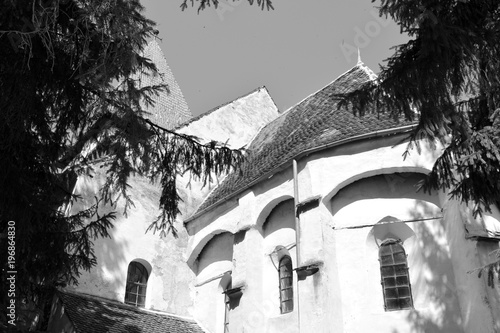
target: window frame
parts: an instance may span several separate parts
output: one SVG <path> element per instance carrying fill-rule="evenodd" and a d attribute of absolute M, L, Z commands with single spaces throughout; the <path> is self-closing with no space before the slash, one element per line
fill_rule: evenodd
<path fill-rule="evenodd" d="M 293 272 L 292 261 L 290 256 L 286 255 L 281 258 L 278 265 L 279 285 L 280 307 L 280 313 L 284 314 L 292 312 L 294 307 L 293 284 Z"/>
<path fill-rule="evenodd" d="M 142 263 L 135 261 L 129 262 L 127 273 L 126 288 L 124 302 L 129 305 L 144 308 L 146 302 L 147 284 L 149 277 L 149 273 L 146 267 Z M 138 280 L 140 281 L 132 281 L 132 279 Z M 143 301 L 139 301 L 142 297 Z"/>
<path fill-rule="evenodd" d="M 401 240 L 389 239 L 381 244 L 379 248 L 379 258 L 381 279 L 381 283 L 383 294 L 385 311 L 396 311 L 413 309 L 413 299 L 407 259 L 407 255 Z"/>

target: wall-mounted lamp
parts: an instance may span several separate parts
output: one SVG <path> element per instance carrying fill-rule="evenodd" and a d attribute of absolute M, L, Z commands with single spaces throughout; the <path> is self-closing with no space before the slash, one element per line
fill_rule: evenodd
<path fill-rule="evenodd" d="M 319 268 L 320 264 L 313 264 L 309 265 L 300 267 L 294 269 L 296 272 L 299 280 L 303 280 L 308 276 L 309 276 L 313 275 L 319 271 Z"/>
<path fill-rule="evenodd" d="M 226 289 L 223 293 L 227 295 L 230 299 L 237 299 L 241 297 L 245 288 L 245 286 L 243 285 L 241 286 L 235 287 L 230 289 Z"/>

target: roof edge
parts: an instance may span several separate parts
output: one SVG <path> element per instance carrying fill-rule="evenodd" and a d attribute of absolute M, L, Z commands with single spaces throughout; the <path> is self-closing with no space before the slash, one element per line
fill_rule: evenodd
<path fill-rule="evenodd" d="M 243 187 L 219 200 L 202 210 L 194 214 L 182 222 L 185 226 L 200 216 L 212 210 L 226 201 L 232 198 L 272 175 L 286 168 L 289 163 L 293 160 L 301 158 L 312 153 L 346 144 L 365 139 L 405 133 L 409 132 L 415 128 L 418 124 L 412 124 L 399 127 L 376 131 L 355 136 L 336 141 L 303 151 L 279 165 L 270 171 L 260 176 L 259 177 Z"/>
<path fill-rule="evenodd" d="M 177 127 L 173 128 L 173 132 L 179 130 L 204 117 L 209 115 L 223 107 L 228 105 L 240 99 L 244 98 L 253 94 L 263 89 L 266 91 L 269 96 L 271 96 L 268 89 L 263 85 L 256 88 L 247 93 L 244 94 L 234 99 L 227 102 L 221 104 L 195 117 L 193 117 L 187 121 L 183 123 L 178 125 Z M 271 99 L 273 103 L 276 107 L 278 111 L 278 109 L 275 102 L 274 101 L 271 97 Z"/>
<path fill-rule="evenodd" d="M 60 293 L 65 294 L 69 294 L 78 297 L 84 298 L 88 300 L 95 301 L 111 303 L 119 307 L 129 309 L 138 312 L 144 312 L 163 316 L 176 318 L 198 324 L 198 322 L 192 317 L 188 317 L 174 314 L 167 312 L 136 307 L 116 300 L 110 299 L 105 298 L 100 296 L 68 290 L 62 290 L 58 289 L 56 294 Z M 64 304 L 63 300 L 60 301 Z"/>
<path fill-rule="evenodd" d="M 315 95 L 320 92 L 320 91 L 333 84 L 344 76 L 346 76 L 350 72 L 354 70 L 359 67 L 360 68 L 366 73 L 365 67 L 369 69 L 370 71 L 372 70 L 365 65 L 365 64 L 361 63 L 362 65 L 361 67 L 359 63 L 354 66 L 350 68 L 343 73 L 338 76 L 334 79 L 317 90 L 311 93 L 302 99 L 298 102 L 291 106 L 283 112 L 280 116 L 285 114 L 289 111 L 294 108 L 298 105 L 303 102 L 310 97 Z M 370 78 L 371 78 L 369 74 L 367 73 Z"/>
<path fill-rule="evenodd" d="M 142 51 L 142 56 L 146 56 L 145 51 L 148 49 L 154 48 L 158 48 L 159 50 L 159 55 L 161 58 L 165 63 L 168 70 L 169 70 L 173 77 L 174 81 L 177 86 L 179 90 L 179 92 L 186 105 L 187 109 L 188 113 L 189 111 L 190 121 L 193 117 L 193 115 L 182 90 L 174 74 L 172 69 L 169 64 L 163 51 L 160 44 L 158 42 L 159 37 L 153 37 L 150 41 L 146 43 L 146 45 Z M 159 71 L 157 66 L 157 72 L 161 75 L 160 71 Z M 153 62 L 156 67 L 157 63 Z M 151 60 L 153 59 L 149 58 L 147 59 Z"/>

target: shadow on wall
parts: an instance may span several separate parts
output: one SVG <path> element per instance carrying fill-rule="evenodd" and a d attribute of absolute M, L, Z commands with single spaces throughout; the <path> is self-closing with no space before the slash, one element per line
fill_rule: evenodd
<path fill-rule="evenodd" d="M 112 211 L 116 211 L 116 219 L 112 220 L 113 226 L 108 231 L 110 238 L 97 238 L 93 243 L 94 252 L 98 263 L 88 271 L 83 271 L 78 280 L 78 285 L 69 285 L 67 289 L 95 295 L 99 295 L 106 298 L 117 299 L 117 286 L 121 285 L 125 286 L 125 282 L 121 281 L 124 274 L 126 278 L 126 272 L 121 272 L 126 259 L 124 253 L 128 245 L 128 241 L 124 240 L 117 240 L 116 234 L 117 230 L 116 226 L 124 221 L 123 213 L 123 207 L 115 207 L 100 205 L 98 213 L 102 216 L 104 214 Z M 73 214 L 92 205 L 99 191 L 105 180 L 103 173 L 97 173 L 93 178 L 89 177 L 83 177 L 78 180 L 76 192 L 82 197 L 73 203 L 71 210 Z"/>
<path fill-rule="evenodd" d="M 295 211 L 293 199 L 287 199 L 277 204 L 272 210 L 266 218 L 264 223 L 262 227 L 259 231 L 264 238 L 265 238 L 277 231 L 284 228 L 290 228 L 291 230 L 295 230 L 295 226 L 294 211 Z M 289 245 L 287 244 L 280 244 L 283 245 Z"/>
<path fill-rule="evenodd" d="M 414 228 L 417 238 L 418 247 L 421 254 L 418 260 L 422 260 L 422 272 L 416 276 L 410 276 L 413 289 L 426 290 L 427 297 L 426 304 L 419 304 L 423 306 L 432 304 L 432 308 L 424 314 L 417 309 L 410 310 L 408 314 L 407 319 L 412 328 L 412 332 L 426 333 L 441 332 L 463 332 L 461 315 L 455 282 L 455 277 L 446 240 L 444 220 L 415 223 Z M 421 219 L 432 214 L 432 208 L 424 202 L 418 200 L 413 211 L 413 219 Z M 418 303 L 418 299 L 414 299 L 414 303 Z M 395 329 L 393 333 L 399 333 Z"/>
<path fill-rule="evenodd" d="M 332 210 L 335 214 L 333 220 L 341 228 L 347 229 L 352 227 L 351 221 L 357 222 L 356 228 L 364 227 L 363 223 L 374 221 L 387 222 L 387 224 L 376 225 L 368 238 L 375 236 L 380 240 L 390 238 L 401 239 L 408 258 L 408 262 L 414 309 L 384 312 L 383 308 L 373 314 L 379 325 L 394 333 L 463 332 L 462 319 L 458 298 L 458 291 L 455 284 L 455 277 L 443 220 L 438 218 L 441 216 L 438 194 L 429 195 L 416 191 L 414 184 L 421 180 L 421 175 L 409 173 L 402 174 L 378 175 L 359 181 L 340 191 L 332 202 Z M 372 288 L 377 288 L 381 292 L 378 306 L 383 306 L 383 296 L 380 284 L 370 276 L 367 280 Z M 377 274 L 380 278 L 380 265 L 370 257 L 369 263 L 370 273 Z M 370 256 L 379 256 L 378 249 L 369 248 L 367 252 Z M 407 222 L 391 224 L 390 216 Z M 350 246 L 345 241 L 343 245 Z M 383 215 L 387 216 L 380 220 Z"/>
<path fill-rule="evenodd" d="M 210 277 L 223 273 L 228 270 L 232 270 L 233 260 L 233 253 L 234 235 L 228 232 L 221 232 L 223 233 L 216 234 L 205 246 L 196 260 L 194 267 L 190 267 L 196 275 L 203 278 Z"/>
<path fill-rule="evenodd" d="M 99 214 L 116 210 L 116 218 L 113 222 L 113 228 L 109 229 L 110 238 L 101 238 L 94 241 L 94 247 L 97 260 L 97 265 L 88 272 L 82 272 L 77 286 L 69 286 L 69 290 L 98 296 L 108 299 L 124 302 L 128 266 L 131 261 L 141 259 L 147 262 L 152 268 L 149 278 L 146 293 L 146 308 L 156 309 L 182 315 L 189 315 L 189 309 L 193 304 L 192 298 L 188 297 L 190 290 L 189 284 L 194 280 L 195 276 L 185 263 L 184 254 L 188 241 L 188 236 L 181 221 L 174 223 L 179 235 L 175 239 L 170 232 L 165 238 L 160 238 L 159 233 L 154 234 L 151 230 L 146 233 L 148 226 L 160 215 L 159 202 L 161 187 L 157 184 L 152 184 L 148 179 L 133 175 L 129 180 L 130 185 L 128 192 L 134 204 L 124 216 L 124 200 L 120 199 L 115 207 L 107 206 L 100 207 Z M 82 197 L 72 207 L 73 212 L 89 207 L 105 181 L 105 171 L 98 170 L 93 177 L 80 177 L 75 192 Z M 181 206 L 182 211 L 188 208 Z"/>

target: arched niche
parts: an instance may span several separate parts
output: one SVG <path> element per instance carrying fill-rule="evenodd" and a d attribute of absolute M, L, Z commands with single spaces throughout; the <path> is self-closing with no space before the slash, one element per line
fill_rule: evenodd
<path fill-rule="evenodd" d="M 442 213 L 439 204 L 439 197 L 437 193 L 428 194 L 418 190 L 418 183 L 423 180 L 424 174 L 410 172 L 382 174 L 360 179 L 340 189 L 328 204 L 332 214 L 332 225 L 337 228 L 347 228 L 365 225 L 374 225 L 387 216 L 396 216 L 402 220 L 416 220 L 441 217 Z"/>
<path fill-rule="evenodd" d="M 267 217 L 262 227 L 261 231 L 264 241 L 263 245 L 264 247 L 264 253 L 270 253 L 277 246 L 287 247 L 295 243 L 295 219 L 294 212 L 295 212 L 293 199 L 288 199 L 281 202 L 275 206 Z"/>
<path fill-rule="evenodd" d="M 200 241 L 198 241 L 196 245 L 190 253 L 189 253 L 187 261 L 188 266 L 196 273 L 196 267 L 195 267 L 197 259 L 198 259 L 202 252 L 210 241 L 216 236 L 220 234 L 227 233 L 233 234 L 229 231 L 224 229 L 216 229 L 203 237 Z"/>
<path fill-rule="evenodd" d="M 423 176 L 428 174 L 431 170 L 421 167 L 414 166 L 410 167 L 404 167 L 384 168 L 367 171 L 346 179 L 340 183 L 335 185 L 323 198 L 322 200 L 326 207 L 331 210 L 331 206 L 329 203 L 341 190 L 358 181 L 372 177 L 380 175 L 403 174 L 403 173 L 414 174 Z"/>
<path fill-rule="evenodd" d="M 212 237 L 203 248 L 195 262 L 195 272 L 199 280 L 202 279 L 214 277 L 228 271 L 231 271 L 233 266 L 232 259 L 233 261 L 233 254 L 234 234 L 227 232 L 222 232 Z"/>
<path fill-rule="evenodd" d="M 256 222 L 256 227 L 260 230 L 262 231 L 262 229 L 272 211 L 279 205 L 285 201 L 289 200 L 293 200 L 293 197 L 289 195 L 284 195 L 273 199 L 264 206 L 264 207 L 259 214 L 259 215 Z"/>
<path fill-rule="evenodd" d="M 295 219 L 294 214 L 295 210 L 294 205 L 294 199 L 288 199 L 281 202 L 275 206 L 267 217 L 262 227 L 262 232 L 264 237 L 266 237 L 280 229 L 285 228 L 289 228 L 295 230 Z"/>

